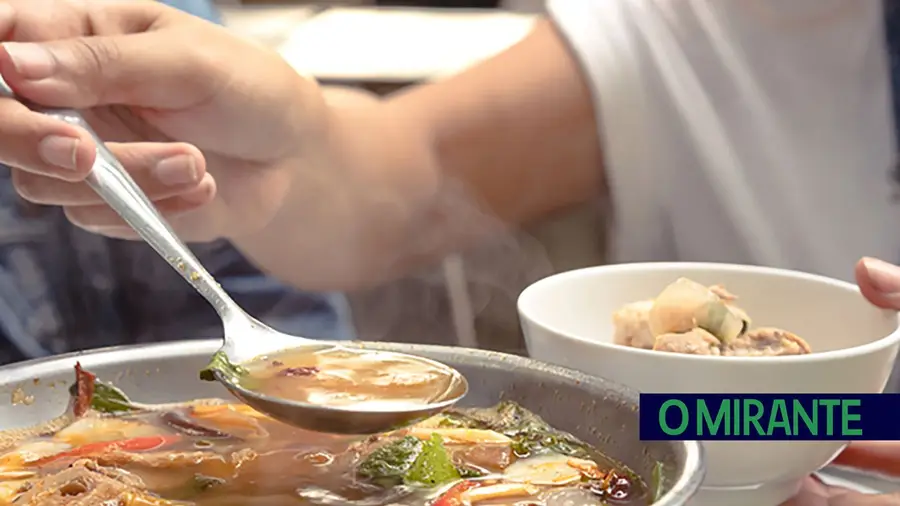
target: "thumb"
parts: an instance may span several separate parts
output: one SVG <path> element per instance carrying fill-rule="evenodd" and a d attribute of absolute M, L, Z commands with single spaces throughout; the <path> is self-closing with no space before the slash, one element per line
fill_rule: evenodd
<path fill-rule="evenodd" d="M 40 104 L 53 107 L 86 108 L 103 105 L 119 104 L 150 108 L 175 109 L 194 104 L 206 96 L 213 80 L 197 53 L 176 42 L 175 37 L 162 30 L 129 35 L 85 37 L 38 43 L 3 43 L 0 52 L 0 74 L 12 90 L 21 96 Z"/>
<path fill-rule="evenodd" d="M 900 310 L 900 267 L 878 259 L 865 257 L 857 263 L 855 271 L 857 282 L 863 295 L 873 304 L 882 308 Z"/>

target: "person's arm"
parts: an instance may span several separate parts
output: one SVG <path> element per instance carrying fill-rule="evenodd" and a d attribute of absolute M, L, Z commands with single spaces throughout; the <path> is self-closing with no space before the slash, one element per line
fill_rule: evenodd
<path fill-rule="evenodd" d="M 441 82 L 419 86 L 381 100 L 342 90 L 324 91 L 329 110 L 327 149 L 307 150 L 312 154 L 296 163 L 308 166 L 297 176 L 279 214 L 262 232 L 235 239 L 235 244 L 255 262 L 282 279 L 307 288 L 353 288 L 382 281 L 466 245 L 503 223 L 520 224 L 598 195 L 604 184 L 596 120 L 590 93 L 576 60 L 552 23 L 542 20 L 525 40 L 501 54 L 457 76 Z"/>

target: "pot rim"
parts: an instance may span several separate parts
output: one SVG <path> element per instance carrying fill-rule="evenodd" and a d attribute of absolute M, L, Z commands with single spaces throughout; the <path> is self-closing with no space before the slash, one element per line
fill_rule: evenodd
<path fill-rule="evenodd" d="M 33 359 L 0 366 L 0 387 L 18 384 L 44 375 L 58 372 L 62 364 L 73 367 L 80 360 L 86 367 L 111 364 L 134 358 L 138 352 L 142 360 L 162 360 L 176 356 L 203 354 L 211 355 L 221 347 L 221 339 L 198 339 L 124 345 L 92 349 Z M 608 379 L 583 373 L 575 370 L 525 357 L 487 350 L 446 346 L 403 343 L 369 342 L 354 341 L 358 345 L 401 345 L 413 354 L 417 351 L 459 354 L 490 360 L 502 361 L 508 365 L 539 370 L 595 388 L 607 389 L 615 392 L 637 407 L 640 395 L 634 389 Z M 669 443 L 682 445 L 684 455 L 684 461 L 679 478 L 672 484 L 667 493 L 655 501 L 652 506 L 682 506 L 698 492 L 706 472 L 705 456 L 702 445 L 696 441 L 670 441 Z"/>

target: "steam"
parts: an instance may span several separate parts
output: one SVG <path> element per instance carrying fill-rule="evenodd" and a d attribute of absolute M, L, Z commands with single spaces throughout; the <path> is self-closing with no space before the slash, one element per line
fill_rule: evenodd
<path fill-rule="evenodd" d="M 462 184 L 445 180 L 437 198 L 429 204 L 433 214 L 422 218 L 421 234 L 396 247 L 397 262 L 406 262 L 410 256 L 426 258 L 422 268 L 372 290 L 349 294 L 357 338 L 363 340 L 470 346 L 514 352 L 522 352 L 515 303 L 521 291 L 531 283 L 554 272 L 546 250 L 538 240 L 507 225 L 483 207 Z M 128 272 L 132 285 L 144 298 L 124 305 L 140 308 L 137 314 L 127 315 L 131 340 L 141 342 L 198 337 L 220 337 L 222 327 L 215 312 L 180 279 L 178 275 L 144 243 L 117 241 L 118 272 Z M 274 286 L 274 280 L 268 280 L 265 294 L 251 295 L 257 288 L 234 291 L 251 283 L 262 286 L 265 282 L 255 279 L 249 266 L 235 266 L 237 252 L 225 240 L 211 243 L 190 245 L 192 250 L 246 311 L 282 332 L 324 339 L 345 338 L 335 334 L 331 323 L 309 323 L 324 319 L 333 321 L 332 315 L 322 315 L 323 306 L 312 306 L 309 297 L 287 288 L 283 296 Z M 377 201 L 385 213 L 407 213 L 395 196 L 371 191 L 367 194 L 354 185 L 336 186 L 330 175 L 311 171 L 303 182 L 314 202 L 314 195 L 326 195 L 321 216 L 326 220 L 345 209 L 350 223 L 363 223 L 364 219 L 352 216 L 359 207 L 353 202 L 360 198 Z M 315 240 L 316 255 L 356 254 L 354 233 L 342 240 Z M 468 245 L 442 262 L 433 257 L 434 251 L 446 251 L 448 243 Z M 307 217 L 314 224 L 319 216 L 314 206 Z M 335 243 L 347 246 L 335 250 Z M 304 235 L 319 236 L 304 230 Z M 477 331 L 481 340 L 473 339 Z"/>
<path fill-rule="evenodd" d="M 363 294 L 351 294 L 360 340 L 395 341 L 467 346 L 517 351 L 520 347 L 517 330 L 514 336 L 515 342 L 487 342 L 482 335 L 479 342 L 472 342 L 476 329 L 474 320 L 480 316 L 490 316 L 490 324 L 505 329 L 517 329 L 518 325 L 515 303 L 520 292 L 531 283 L 552 273 L 553 268 L 543 245 L 534 238 L 522 232 L 518 232 L 484 209 L 461 184 L 446 181 L 434 208 L 440 213 L 439 226 L 423 227 L 425 233 L 406 245 L 405 254 L 417 255 L 444 249 L 440 246 L 450 241 L 465 243 L 470 247 L 444 259 L 443 264 L 432 264 L 401 279 Z"/>

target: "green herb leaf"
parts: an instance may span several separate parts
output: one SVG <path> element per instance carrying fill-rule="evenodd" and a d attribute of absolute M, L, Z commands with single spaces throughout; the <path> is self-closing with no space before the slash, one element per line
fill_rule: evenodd
<path fill-rule="evenodd" d="M 194 474 L 191 484 L 194 489 L 198 492 L 204 492 L 212 488 L 223 485 L 227 482 L 223 479 L 199 474 Z"/>
<path fill-rule="evenodd" d="M 424 446 L 420 440 L 410 435 L 372 451 L 357 467 L 357 473 L 361 476 L 382 487 L 389 488 L 401 484 L 423 450 Z"/>
<path fill-rule="evenodd" d="M 196 498 L 203 495 L 212 489 L 214 489 L 226 484 L 226 480 L 216 477 L 195 473 L 183 486 L 174 488 L 167 490 L 167 495 L 169 499 L 177 501 L 177 504 L 195 504 Z"/>
<path fill-rule="evenodd" d="M 210 362 L 199 374 L 201 380 L 206 381 L 216 381 L 214 371 L 218 371 L 227 377 L 231 380 L 236 380 L 247 373 L 246 369 L 240 366 L 231 363 L 223 351 L 218 351 L 213 356 Z"/>
<path fill-rule="evenodd" d="M 404 478 L 421 453 L 424 445 L 417 439 L 411 436 L 406 437 L 385 445 L 369 454 L 356 468 L 357 474 L 382 487 L 389 488 L 401 484 Z"/>
<path fill-rule="evenodd" d="M 424 443 L 422 451 L 413 464 L 405 478 L 406 483 L 423 485 L 430 488 L 453 482 L 462 478 L 454 465 L 447 451 L 439 434 L 433 433 L 430 439 Z"/>
<path fill-rule="evenodd" d="M 657 461 L 652 472 L 651 479 L 651 503 L 655 502 L 664 494 L 664 471 L 662 462 Z"/>
<path fill-rule="evenodd" d="M 121 390 L 111 385 L 99 381 L 95 381 L 94 395 L 92 399 L 91 405 L 93 409 L 106 413 L 114 413 L 138 410 L 132 404 L 130 400 Z"/>
<path fill-rule="evenodd" d="M 388 488 L 403 484 L 431 488 L 461 479 L 460 471 L 456 468 L 439 435 L 434 433 L 429 440 L 424 442 L 412 436 L 408 436 L 380 447 L 369 454 L 357 467 L 357 474 L 371 482 L 384 488 Z"/>
<path fill-rule="evenodd" d="M 485 473 L 475 469 L 468 467 L 457 467 L 457 471 L 459 472 L 460 477 L 464 479 L 471 478 L 475 478 L 485 476 Z"/>
<path fill-rule="evenodd" d="M 119 413 L 139 410 L 139 408 L 133 405 L 131 400 L 118 388 L 110 384 L 102 382 L 98 380 L 94 380 L 94 392 L 91 401 L 91 409 L 104 413 Z M 70 395 L 78 395 L 75 391 L 75 384 L 70 389 Z"/>
<path fill-rule="evenodd" d="M 511 447 L 518 456 L 523 457 L 548 451 L 553 451 L 563 455 L 581 458 L 587 458 L 593 453 L 590 446 L 570 434 L 554 429 L 539 417 L 514 402 L 504 401 L 491 408 L 453 410 L 445 414 L 439 426 L 472 428 L 493 430 L 509 437 L 513 440 Z"/>
<path fill-rule="evenodd" d="M 469 420 L 461 416 L 455 415 L 451 413 L 441 415 L 441 418 L 436 425 L 440 428 L 480 428 L 483 425 L 473 420 Z"/>

